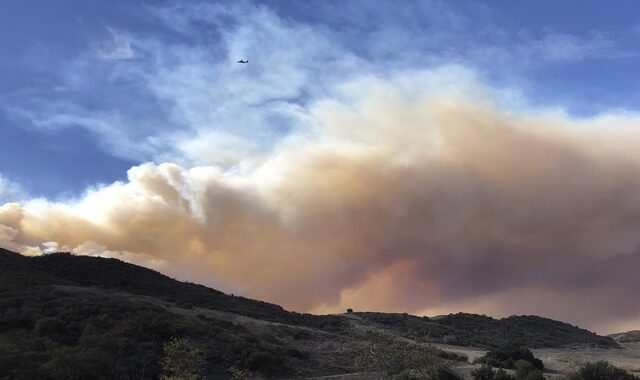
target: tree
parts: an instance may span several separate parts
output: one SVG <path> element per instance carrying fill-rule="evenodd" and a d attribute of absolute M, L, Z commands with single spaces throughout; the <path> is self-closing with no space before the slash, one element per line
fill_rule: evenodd
<path fill-rule="evenodd" d="M 192 343 L 188 338 L 180 337 L 176 337 L 163 344 L 163 357 L 161 360 L 162 369 L 169 375 L 162 377 L 167 380 L 196 380 L 201 379 L 206 364 L 204 352 Z"/>

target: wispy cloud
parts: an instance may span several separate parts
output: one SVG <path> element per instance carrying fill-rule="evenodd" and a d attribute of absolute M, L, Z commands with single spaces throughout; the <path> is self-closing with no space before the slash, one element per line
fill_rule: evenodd
<path fill-rule="evenodd" d="M 131 43 L 127 36 L 120 32 L 110 27 L 106 27 L 109 34 L 109 38 L 98 43 L 95 49 L 96 54 L 100 59 L 115 60 L 126 60 L 135 58 L 136 54 L 131 45 Z"/>
<path fill-rule="evenodd" d="M 5 104 L 15 114 L 23 114 L 37 126 L 49 128 L 71 126 L 85 128 L 98 137 L 107 152 L 139 161 L 173 161 L 187 166 L 214 164 L 228 167 L 261 158 L 284 138 L 307 127 L 299 110 L 333 92 L 336 86 L 353 76 L 382 75 L 455 63 L 478 68 L 515 67 L 621 56 L 622 52 L 610 34 L 597 32 L 582 36 L 546 29 L 537 38 L 525 30 L 516 34 L 506 32 L 491 22 L 491 13 L 480 6 L 474 10 L 479 16 L 473 19 L 439 3 L 417 2 L 411 12 L 392 7 L 370 8 L 367 15 L 358 14 L 361 6 L 345 6 L 344 26 L 337 30 L 330 24 L 298 21 L 281 17 L 272 9 L 247 2 L 231 4 L 212 3 L 182 4 L 151 10 L 159 23 L 182 37 L 126 33 L 109 26 L 107 38 L 94 46 L 94 54 L 82 54 L 68 66 L 62 77 L 65 93 L 57 98 L 50 96 Z M 249 65 L 237 65 L 235 61 L 241 58 L 251 59 Z"/>

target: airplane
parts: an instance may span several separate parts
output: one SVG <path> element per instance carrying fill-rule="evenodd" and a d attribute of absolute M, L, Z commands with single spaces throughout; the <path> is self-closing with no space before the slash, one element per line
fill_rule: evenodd
<path fill-rule="evenodd" d="M 237 63 L 241 63 L 242 64 L 250 62 L 247 60 L 245 61 L 241 59 L 242 60 L 237 61 Z"/>

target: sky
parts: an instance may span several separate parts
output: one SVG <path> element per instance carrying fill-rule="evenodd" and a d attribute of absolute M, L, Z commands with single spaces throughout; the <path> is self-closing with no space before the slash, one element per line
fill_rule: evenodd
<path fill-rule="evenodd" d="M 606 4 L 596 1 L 307 1 L 202 1 L 0 0 L 0 246 L 33 255 L 63 250 L 78 254 L 118 258 L 158 270 L 179 279 L 202 283 L 224 291 L 278 303 L 297 312 L 336 313 L 350 308 L 434 315 L 463 311 L 491 315 L 534 314 L 559 319 L 603 333 L 640 329 L 640 304 L 634 302 L 640 283 L 640 73 L 640 4 L 630 0 Z"/>

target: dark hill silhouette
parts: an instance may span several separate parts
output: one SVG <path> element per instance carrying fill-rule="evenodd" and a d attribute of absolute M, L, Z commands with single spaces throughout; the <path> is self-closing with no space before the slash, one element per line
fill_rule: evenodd
<path fill-rule="evenodd" d="M 490 348 L 496 348 L 511 344 L 521 345 L 530 348 L 542 348 L 561 347 L 575 345 L 587 345 L 595 347 L 612 348 L 618 347 L 617 343 L 610 338 L 601 336 L 587 330 L 562 322 L 537 316 L 512 316 L 500 319 L 495 319 L 488 316 L 464 313 L 452 314 L 435 318 L 419 317 L 406 314 L 366 312 L 356 314 L 367 320 L 394 330 L 403 336 L 429 337 L 432 341 L 456 345 Z"/>
<path fill-rule="evenodd" d="M 516 316 L 500 319 L 462 313 L 432 318 L 394 313 L 355 312 L 342 315 L 315 315 L 292 312 L 274 304 L 231 295 L 200 285 L 176 280 L 152 270 L 117 260 L 59 253 L 29 258 L 0 248 L 0 378 L 24 379 L 103 378 L 157 378 L 161 373 L 159 362 L 163 343 L 175 336 L 187 337 L 204 350 L 208 358 L 206 372 L 208 378 L 228 378 L 230 366 L 272 377 L 294 377 L 357 372 L 354 358 L 367 347 L 382 336 L 401 342 L 421 341 L 490 348 L 513 344 L 533 348 L 584 345 L 605 348 L 618 347 L 613 340 L 565 323 L 535 316 Z M 457 357 L 441 352 L 448 361 Z"/>
<path fill-rule="evenodd" d="M 150 269 L 131 264 L 115 259 L 73 255 L 68 253 L 58 253 L 32 257 L 26 257 L 3 249 L 0 253 L 0 286 L 18 287 L 41 284 L 72 285 L 87 287 L 98 287 L 154 297 L 181 304 L 234 313 L 275 322 L 306 325 L 317 327 L 339 326 L 342 321 L 340 317 L 332 316 L 318 316 L 285 311 L 281 306 L 261 301 L 254 300 L 239 296 L 234 296 L 197 284 L 178 281 Z"/>
<path fill-rule="evenodd" d="M 337 330 L 346 327 L 347 320 L 339 316 L 303 314 L 287 311 L 278 305 L 237 296 L 233 296 L 198 284 L 178 281 L 152 270 L 115 259 L 72 255 L 68 253 L 59 253 L 33 257 L 26 257 L 0 248 L 0 286 L 10 287 L 36 285 L 72 285 L 84 287 L 97 287 L 153 297 L 183 305 L 187 305 L 228 312 L 268 321 Z M 584 329 L 562 322 L 536 316 L 513 316 L 501 319 L 495 319 L 487 316 L 464 313 L 452 314 L 435 318 L 419 317 L 407 314 L 366 312 L 353 314 L 361 316 L 366 320 L 406 333 L 425 335 L 437 342 L 484 347 L 497 347 L 506 342 L 519 342 L 531 348 L 554 347 L 576 344 L 587 344 L 603 347 L 616 347 L 615 341 L 609 337 L 603 337 Z"/>

